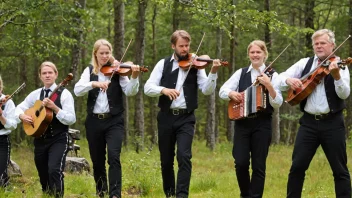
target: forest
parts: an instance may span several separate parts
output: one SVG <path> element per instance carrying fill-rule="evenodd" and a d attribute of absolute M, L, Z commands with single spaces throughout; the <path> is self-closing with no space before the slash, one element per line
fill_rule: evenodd
<path fill-rule="evenodd" d="M 196 112 L 197 120 L 195 138 L 206 142 L 206 146 L 212 150 L 223 142 L 231 142 L 234 132 L 233 123 L 227 116 L 227 102 L 221 100 L 218 95 L 219 89 L 226 80 L 238 69 L 249 65 L 247 47 L 250 42 L 256 39 L 264 40 L 269 50 L 268 62 L 272 62 L 289 43 L 291 45 L 271 66 L 280 73 L 302 58 L 313 56 L 311 36 L 315 30 L 326 28 L 335 32 L 337 46 L 352 33 L 352 0 L 304 0 L 300 1 L 278 0 L 264 0 L 260 1 L 248 0 L 110 0 L 104 1 L 96 0 L 1 0 L 0 5 L 0 71 L 5 87 L 3 93 L 10 94 L 25 81 L 26 87 L 12 98 L 17 105 L 33 90 L 42 86 L 38 76 L 38 68 L 43 61 L 52 61 L 59 69 L 58 83 L 71 73 L 75 76 L 67 87 L 73 93 L 73 85 L 78 81 L 82 72 L 90 62 L 94 42 L 102 37 L 109 40 L 114 47 L 113 55 L 119 61 L 125 52 L 124 60 L 148 67 L 149 71 L 140 75 L 140 89 L 136 96 L 124 98 L 126 135 L 123 143 L 138 152 L 153 148 L 157 142 L 156 115 L 158 111 L 157 103 L 158 99 L 147 97 L 143 92 L 144 85 L 156 63 L 161 59 L 173 54 L 169 37 L 175 30 L 184 29 L 192 35 L 191 51 L 196 52 L 203 34 L 206 34 L 197 54 L 206 54 L 213 58 L 220 58 L 228 61 L 230 66 L 219 68 L 216 92 L 209 96 L 199 95 L 199 106 Z M 294 142 L 296 132 L 298 128 L 298 118 L 302 115 L 297 106 L 291 106 L 285 103 L 273 114 L 273 136 L 272 143 L 290 145 Z M 69 127 L 80 130 L 85 135 L 84 125 L 86 114 L 86 97 L 74 97 L 77 122 Z M 352 96 L 346 100 L 347 107 L 344 112 L 346 128 L 346 135 L 349 139 L 352 128 Z M 31 141 L 32 137 L 26 136 L 20 125 L 12 133 L 11 138 L 14 145 Z M 342 58 L 352 57 L 352 39 L 350 39 L 335 53 Z M 209 73 L 210 66 L 205 72 Z M 131 45 L 126 49 L 131 40 Z"/>

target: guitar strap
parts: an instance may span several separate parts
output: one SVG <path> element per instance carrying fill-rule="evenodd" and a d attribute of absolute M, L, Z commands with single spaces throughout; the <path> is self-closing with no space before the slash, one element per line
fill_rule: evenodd
<path fill-rule="evenodd" d="M 60 87 L 55 93 L 51 95 L 50 99 L 55 103 L 55 102 L 59 95 L 61 95 L 62 91 L 66 88 L 64 87 Z M 44 98 L 44 90 L 42 89 L 40 97 L 40 100 L 43 100 Z"/>

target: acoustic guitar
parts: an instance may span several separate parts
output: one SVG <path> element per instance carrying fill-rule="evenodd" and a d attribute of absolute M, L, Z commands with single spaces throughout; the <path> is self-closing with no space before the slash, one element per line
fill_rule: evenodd
<path fill-rule="evenodd" d="M 23 128 L 26 134 L 33 137 L 40 137 L 47 129 L 51 122 L 53 118 L 53 111 L 49 108 L 48 108 L 43 105 L 41 100 L 37 100 L 33 106 L 25 111 L 24 113 L 27 115 L 32 117 L 34 123 L 30 124 L 25 122 L 21 122 L 23 123 Z M 73 79 L 73 74 L 69 73 L 67 77 L 55 88 L 49 96 L 48 98 L 54 101 L 56 100 L 57 96 L 56 92 L 62 87 L 66 86 L 69 81 Z"/>

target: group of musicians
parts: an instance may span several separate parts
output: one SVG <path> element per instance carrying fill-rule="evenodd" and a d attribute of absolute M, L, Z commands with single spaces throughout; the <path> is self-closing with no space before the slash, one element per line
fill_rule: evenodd
<path fill-rule="evenodd" d="M 273 111 L 281 106 L 283 100 L 281 92 L 290 89 L 299 89 L 305 86 L 299 78 L 321 66 L 320 62 L 331 56 L 335 47 L 335 37 L 333 32 L 327 29 L 315 31 L 312 37 L 314 56 L 302 59 L 280 74 L 274 71 L 273 75 L 268 75 L 263 72 L 266 67 L 265 62 L 269 55 L 264 41 L 255 40 L 248 45 L 247 52 L 251 64 L 236 71 L 220 88 L 219 97 L 227 101 L 244 102 L 242 93 L 256 81 L 266 88 L 267 96 L 267 108 L 250 116 L 235 121 L 235 132 L 232 151 L 240 193 L 240 197 L 247 198 L 263 197 L 266 165 L 272 134 L 271 120 Z M 217 71 L 221 65 L 220 60 L 214 59 L 208 77 L 204 69 L 188 68 L 180 68 L 178 62 L 189 59 L 191 36 L 185 30 L 176 30 L 171 37 L 171 46 L 174 51 L 172 55 L 158 61 L 144 87 L 144 93 L 151 97 L 159 97 L 158 105 L 160 109 L 157 117 L 158 129 L 158 143 L 160 155 L 163 189 L 166 197 L 188 198 L 192 167 L 192 144 L 196 119 L 194 111 L 198 106 L 198 88 L 205 95 L 213 94 L 216 86 Z M 105 76 L 100 70 L 103 66 L 118 66 L 121 64 L 112 57 L 112 46 L 107 40 L 99 39 L 94 44 L 91 63 L 83 72 L 79 81 L 75 84 L 74 92 L 77 97 L 88 94 L 85 127 L 93 169 L 97 196 L 101 197 L 108 196 L 112 198 L 121 197 L 122 176 L 120 156 L 124 132 L 123 95 L 132 96 L 138 93 L 140 66 L 131 64 L 131 79 L 122 75 Z M 321 145 L 333 172 L 336 197 L 343 198 L 351 198 L 351 183 L 347 163 L 345 128 L 342 111 L 345 107 L 344 99 L 350 95 L 350 84 L 349 69 L 339 69 L 337 58 L 327 66 L 329 73 L 316 87 L 310 95 L 300 103 L 302 114 L 292 156 L 292 162 L 287 185 L 287 197 L 297 198 L 301 196 L 306 171 L 317 149 Z M 8 183 L 7 166 L 9 162 L 10 150 L 9 134 L 20 121 L 31 124 L 36 120 L 24 112 L 33 106 L 37 100 L 42 100 L 42 105 L 53 112 L 53 119 L 46 131 L 39 137 L 34 138 L 34 157 L 43 193 L 58 197 L 64 197 L 64 188 L 63 171 L 68 150 L 68 126 L 76 122 L 73 97 L 70 92 L 62 87 L 56 90 L 58 73 L 56 66 L 51 62 L 43 62 L 39 69 L 39 76 L 44 86 L 33 91 L 16 107 L 11 99 L 1 104 L 0 115 L 0 184 L 5 187 Z M 174 160 L 175 154 L 178 162 L 178 171 L 175 179 Z M 0 100 L 6 96 L 2 94 L 3 83 L 0 76 Z M 54 98 L 47 98 L 53 90 L 57 92 Z M 109 167 L 107 174 L 106 167 L 106 153 Z M 251 164 L 252 176 L 249 170 Z"/>

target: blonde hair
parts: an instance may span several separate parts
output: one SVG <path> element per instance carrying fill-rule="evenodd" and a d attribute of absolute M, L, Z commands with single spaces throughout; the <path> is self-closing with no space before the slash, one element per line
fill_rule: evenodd
<path fill-rule="evenodd" d="M 335 36 L 334 32 L 330 31 L 332 30 L 326 29 L 322 29 L 317 31 L 312 35 L 311 39 L 312 37 L 312 45 L 314 45 L 314 40 L 318 37 L 323 36 L 324 34 L 328 35 L 329 39 L 328 39 L 331 44 L 332 42 L 334 46 L 336 46 L 335 41 Z"/>
<path fill-rule="evenodd" d="M 176 30 L 171 36 L 170 40 L 171 44 L 176 45 L 178 39 L 181 38 L 182 38 L 188 41 L 189 42 L 191 42 L 191 37 L 189 33 L 184 30 Z"/>
<path fill-rule="evenodd" d="M 265 42 L 261 40 L 255 40 L 253 41 L 248 45 L 247 50 L 247 55 L 249 55 L 249 52 L 250 48 L 254 46 L 255 45 L 259 47 L 264 53 L 265 54 L 264 63 L 267 60 L 268 56 L 268 52 Z"/>
<path fill-rule="evenodd" d="M 40 66 L 38 72 L 40 78 L 41 74 L 41 72 L 42 68 L 46 66 L 52 68 L 57 75 L 58 73 L 58 72 L 57 68 L 55 64 L 49 61 L 47 61 L 43 62 Z"/>
<path fill-rule="evenodd" d="M 97 75 L 100 69 L 100 67 L 98 61 L 96 57 L 96 53 L 102 45 L 104 45 L 108 47 L 112 55 L 112 51 L 113 51 L 111 43 L 105 39 L 100 39 L 96 41 L 93 47 L 92 56 L 92 60 L 91 60 L 93 67 L 93 68 L 92 72 Z"/>
<path fill-rule="evenodd" d="M 0 76 L 0 94 L 3 90 L 4 86 L 3 85 L 3 81 L 1 75 Z"/>

